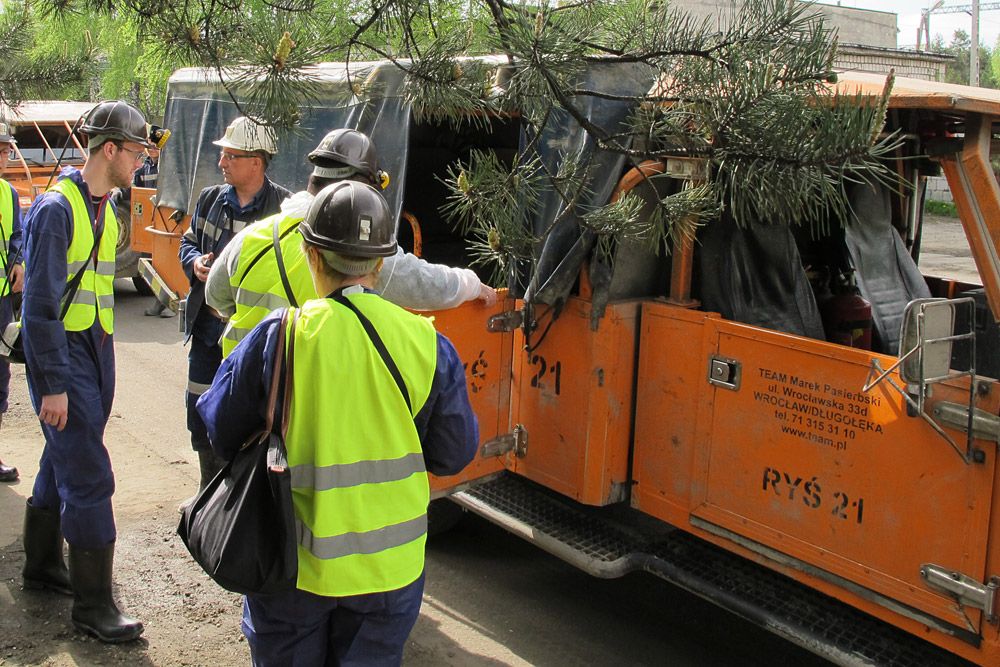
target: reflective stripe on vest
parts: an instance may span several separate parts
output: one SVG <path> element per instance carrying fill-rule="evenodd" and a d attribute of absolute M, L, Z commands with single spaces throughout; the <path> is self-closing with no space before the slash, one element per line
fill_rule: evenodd
<path fill-rule="evenodd" d="M 276 257 L 273 251 L 273 227 L 275 219 L 279 220 L 279 230 L 284 266 L 293 292 L 299 304 L 317 297 L 305 256 L 301 248 L 301 236 L 294 230 L 301 221 L 302 217 L 286 217 L 278 214 L 254 223 L 244 233 L 235 275 L 230 276 L 230 286 L 234 294 L 235 312 L 228 322 L 221 341 L 223 356 L 227 357 L 241 340 L 272 311 L 289 305 L 278 271 Z"/>
<path fill-rule="evenodd" d="M 413 408 L 410 413 L 396 383 L 356 317 L 350 310 L 327 298 L 308 301 L 301 310 L 295 327 L 294 382 L 286 443 L 298 532 L 298 588 L 325 596 L 343 596 L 395 590 L 416 580 L 423 571 L 429 485 L 422 450 L 413 417 L 427 401 L 437 361 L 437 335 L 430 320 L 407 312 L 373 294 L 355 294 L 348 297 L 371 320 L 403 376 Z"/>
<path fill-rule="evenodd" d="M 70 178 L 62 178 L 48 191 L 60 193 L 70 204 L 73 222 L 73 237 L 67 250 L 67 283 L 71 282 L 82 267 L 86 266 L 79 286 L 63 321 L 66 331 L 82 331 L 91 327 L 97 316 L 104 331 L 110 334 L 114 329 L 113 307 L 114 303 L 113 286 L 118 229 L 117 219 L 110 205 L 104 204 L 104 229 L 97 252 L 96 270 L 91 254 L 95 238 L 88 208 L 77 185 Z"/>
<path fill-rule="evenodd" d="M 14 211 L 14 197 L 10 185 L 4 180 L 0 179 L 0 228 L 2 228 L 2 247 L 0 247 L 0 283 L 0 296 L 7 295 L 8 288 L 6 274 L 2 271 L 2 267 L 7 266 L 10 246 L 10 238 L 13 233 Z"/>

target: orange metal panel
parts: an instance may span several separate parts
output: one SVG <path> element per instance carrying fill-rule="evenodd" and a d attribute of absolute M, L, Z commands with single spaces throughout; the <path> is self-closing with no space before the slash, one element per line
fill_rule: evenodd
<path fill-rule="evenodd" d="M 146 231 L 147 227 L 153 226 L 153 212 L 155 207 L 153 202 L 156 192 L 156 188 L 149 188 L 133 187 L 131 191 L 131 236 L 130 240 L 132 249 L 139 252 L 152 254 L 153 240 L 152 234 Z"/>
<path fill-rule="evenodd" d="M 995 319 L 1000 323 L 1000 190 L 990 162 L 990 144 L 992 136 L 992 118 L 971 114 L 966 121 L 965 143 L 961 153 L 942 158 L 941 163 L 949 184 Z"/>
<path fill-rule="evenodd" d="M 985 464 L 967 464 L 921 419 L 907 416 L 903 399 L 888 385 L 866 394 L 859 392 L 867 377 L 871 353 L 759 329 L 660 304 L 644 304 L 636 403 L 633 507 L 748 556 L 747 545 L 757 545 L 796 560 L 783 563 L 754 554 L 749 556 L 985 665 L 1000 654 L 1000 640 L 996 626 L 981 623 L 980 614 L 926 587 L 919 574 L 921 564 L 934 563 L 984 581 L 1000 571 L 999 537 L 990 533 L 991 517 L 1000 512 L 995 443 L 978 442 L 987 455 Z M 979 650 L 895 613 L 910 607 L 973 635 L 982 632 L 984 644 Z M 740 386 L 734 391 L 707 382 L 709 357 L 715 354 L 741 363 Z M 958 381 L 934 387 L 933 401 L 966 402 L 969 385 Z M 1000 411 L 1000 385 L 979 397 L 977 407 L 993 415 Z M 692 516 L 747 541 L 742 545 L 692 526 Z M 878 357 L 884 368 L 894 359 Z M 965 435 L 949 431 L 961 444 Z"/>
<path fill-rule="evenodd" d="M 703 479 L 693 479 L 692 472 L 704 468 L 696 464 L 706 436 L 697 433 L 699 411 L 711 416 L 713 392 L 706 380 L 708 358 L 714 353 L 717 340 L 714 329 L 704 326 L 707 319 L 718 319 L 718 315 L 655 302 L 643 303 L 636 399 L 632 506 L 673 525 L 685 526 L 696 498 L 702 499 L 705 493 Z"/>
<path fill-rule="evenodd" d="M 451 340 L 464 363 L 470 400 L 479 422 L 480 444 L 510 432 L 510 368 L 514 333 L 491 333 L 487 331 L 487 322 L 490 316 L 514 308 L 514 300 L 503 298 L 506 290 L 501 290 L 500 297 L 494 306 L 487 307 L 480 301 L 469 302 L 457 308 L 433 313 L 436 329 Z M 436 495 L 459 488 L 466 483 L 504 470 L 505 457 L 478 457 L 459 475 L 444 477 L 431 477 L 431 486 Z"/>
<path fill-rule="evenodd" d="M 191 285 L 183 270 L 178 256 L 181 238 L 182 238 L 184 229 L 177 232 L 169 232 L 147 226 L 146 231 L 152 238 L 152 261 L 154 269 L 169 289 L 175 293 L 179 298 L 185 298 Z"/>
<path fill-rule="evenodd" d="M 516 473 L 585 504 L 602 505 L 623 500 L 628 480 L 628 456 L 631 439 L 631 421 L 637 345 L 639 303 L 611 303 L 596 332 L 590 329 L 591 303 L 582 299 L 570 298 L 538 347 L 530 351 L 524 350 L 524 338 L 519 331 L 514 341 L 518 356 L 514 363 L 513 391 L 515 398 L 513 422 L 523 424 L 528 432 L 527 455 L 514 461 Z M 534 335 L 536 341 L 546 326 L 544 320 Z"/>

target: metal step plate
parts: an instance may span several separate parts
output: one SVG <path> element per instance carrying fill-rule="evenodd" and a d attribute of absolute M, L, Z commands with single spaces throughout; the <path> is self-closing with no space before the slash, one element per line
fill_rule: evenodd
<path fill-rule="evenodd" d="M 635 570 L 645 570 L 773 632 L 839 665 L 882 665 L 894 667 L 967 666 L 971 663 L 778 573 L 679 530 L 653 531 L 623 519 L 621 508 L 593 508 L 580 505 L 510 474 L 450 496 L 452 500 L 594 576 L 605 578 L 618 577 Z"/>

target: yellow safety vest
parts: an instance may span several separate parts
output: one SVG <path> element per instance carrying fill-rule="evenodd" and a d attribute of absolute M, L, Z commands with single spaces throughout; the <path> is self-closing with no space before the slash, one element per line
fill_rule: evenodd
<path fill-rule="evenodd" d="M 283 261 L 290 286 L 298 304 L 317 298 L 305 255 L 301 248 L 301 236 L 296 229 L 303 218 L 299 216 L 284 216 L 277 214 L 255 223 L 245 231 L 239 255 L 236 274 L 230 277 L 230 285 L 234 293 L 235 311 L 228 323 L 221 340 L 223 357 L 228 357 L 236 346 L 261 321 L 271 312 L 290 305 L 278 271 L 276 255 L 273 249 L 273 224 L 278 219 Z"/>
<path fill-rule="evenodd" d="M 2 246 L 0 246 L 0 258 L 2 262 L 0 266 L 0 297 L 8 296 L 8 282 L 6 274 L 2 270 L 2 266 L 8 266 L 11 234 L 13 234 L 14 210 L 15 200 L 11 187 L 7 181 L 0 179 L 0 228 L 2 228 Z"/>
<path fill-rule="evenodd" d="M 346 596 L 394 590 L 414 582 L 423 571 L 430 487 L 414 419 L 430 393 L 437 360 L 436 333 L 430 319 L 415 315 L 367 292 L 347 297 L 370 319 L 400 371 L 410 396 L 411 414 L 396 383 L 357 318 L 350 310 L 330 299 L 309 300 L 300 310 L 294 333 L 294 383 L 286 443 L 298 537 L 298 589 L 325 596 Z"/>
<path fill-rule="evenodd" d="M 57 192 L 67 199 L 71 207 L 73 222 L 73 237 L 67 250 L 67 283 L 71 282 L 79 270 L 86 265 L 80 284 L 63 320 L 65 331 L 83 331 L 91 327 L 97 315 L 103 330 L 109 334 L 113 333 L 114 325 L 113 308 L 114 302 L 113 283 L 115 272 L 116 248 L 119 234 L 117 218 L 109 204 L 104 207 L 104 229 L 97 252 L 96 271 L 92 255 L 95 237 L 87 206 L 77 185 L 69 177 L 58 181 L 49 191 Z"/>

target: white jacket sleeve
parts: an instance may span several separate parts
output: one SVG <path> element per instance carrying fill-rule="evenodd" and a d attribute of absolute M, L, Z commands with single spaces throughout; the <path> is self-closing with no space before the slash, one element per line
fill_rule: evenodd
<path fill-rule="evenodd" d="M 471 270 L 430 263 L 400 249 L 394 256 L 386 258 L 374 289 L 390 302 L 403 307 L 418 310 L 436 310 L 452 308 L 479 297 L 482 285 L 477 275 Z"/>

